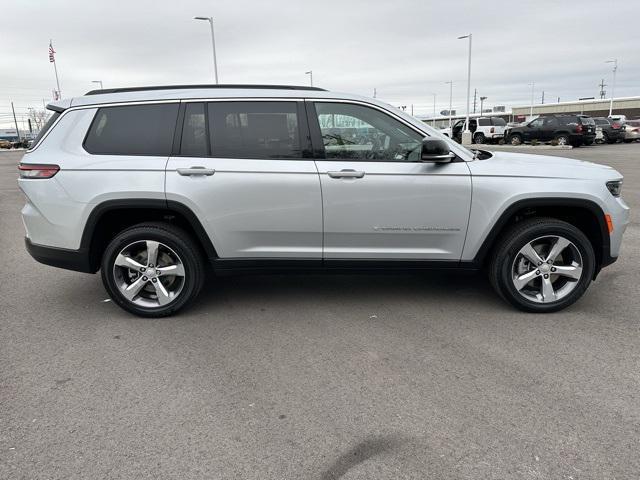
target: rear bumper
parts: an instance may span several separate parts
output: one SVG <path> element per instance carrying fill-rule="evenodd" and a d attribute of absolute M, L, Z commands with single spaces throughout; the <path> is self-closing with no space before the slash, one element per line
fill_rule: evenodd
<path fill-rule="evenodd" d="M 28 252 L 35 260 L 43 264 L 60 268 L 87 273 L 93 273 L 89 259 L 89 253 L 87 249 L 74 250 L 38 245 L 32 243 L 28 237 L 25 237 L 25 245 Z"/>

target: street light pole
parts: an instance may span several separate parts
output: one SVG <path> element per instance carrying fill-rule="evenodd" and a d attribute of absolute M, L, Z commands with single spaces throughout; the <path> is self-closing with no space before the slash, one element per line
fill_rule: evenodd
<path fill-rule="evenodd" d="M 535 82 L 531 82 L 533 83 L 529 84 L 531 87 L 531 97 L 530 112 L 530 116 L 529 120 L 531 120 L 533 118 L 533 114 L 534 96 L 534 92 Z"/>
<path fill-rule="evenodd" d="M 435 128 L 436 107 L 436 93 L 433 93 L 433 115 L 432 126 Z"/>
<path fill-rule="evenodd" d="M 452 106 L 452 89 L 453 81 L 447 81 L 449 82 L 445 82 L 445 84 L 449 84 L 450 88 L 449 108 L 448 112 L 449 120 L 449 127 L 451 130 L 452 124 L 452 112 L 451 114 Z"/>
<path fill-rule="evenodd" d="M 313 74 L 312 70 L 305 72 L 306 75 L 310 75 L 310 86 L 313 87 Z"/>
<path fill-rule="evenodd" d="M 103 87 L 103 82 L 100 80 L 95 80 L 90 83 L 95 83 L 100 85 L 100 88 L 102 91 Z"/>
<path fill-rule="evenodd" d="M 198 16 L 193 19 L 200 20 L 205 20 L 209 22 L 210 26 L 212 42 L 213 55 L 214 71 L 215 84 L 218 84 L 218 77 L 217 60 L 216 53 L 215 38 L 213 21 L 213 17 L 206 17 Z"/>
<path fill-rule="evenodd" d="M 617 62 L 617 58 L 615 58 L 615 59 L 604 62 L 607 63 L 612 63 L 614 64 L 613 71 L 613 81 L 612 85 L 610 102 L 609 117 L 613 116 L 612 115 L 613 107 L 613 103 L 614 93 L 616 81 L 616 73 L 618 66 Z"/>
<path fill-rule="evenodd" d="M 465 129 L 462 136 L 462 143 L 466 145 L 471 144 L 471 133 L 469 129 L 470 98 L 471 71 L 471 65 L 472 43 L 472 34 L 470 34 L 463 36 L 458 37 L 458 39 L 463 39 L 468 38 L 469 42 L 468 61 L 467 103 L 465 126 Z"/>
<path fill-rule="evenodd" d="M 485 96 L 480 96 L 480 113 L 481 117 L 483 113 L 483 102 L 489 97 Z"/>

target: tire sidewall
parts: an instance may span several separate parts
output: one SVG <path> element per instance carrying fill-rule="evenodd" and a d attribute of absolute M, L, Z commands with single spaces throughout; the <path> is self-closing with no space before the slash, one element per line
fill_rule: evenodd
<path fill-rule="evenodd" d="M 197 276 L 199 272 L 198 264 L 199 260 L 181 238 L 168 231 L 158 228 L 141 226 L 124 231 L 113 239 L 107 247 L 104 253 L 101 266 L 101 276 L 106 289 L 112 300 L 124 309 L 139 316 L 150 317 L 159 317 L 168 315 L 180 309 L 199 292 L 199 284 Z M 159 241 L 169 247 L 180 257 L 185 271 L 184 284 L 178 298 L 169 304 L 164 306 L 148 308 L 139 306 L 127 300 L 121 293 L 116 283 L 113 273 L 114 262 L 118 254 L 129 244 L 143 240 Z"/>
<path fill-rule="evenodd" d="M 562 223 L 533 226 L 515 237 L 506 247 L 505 254 L 498 271 L 500 287 L 503 295 L 509 302 L 522 309 L 527 311 L 540 313 L 558 311 L 570 305 L 579 299 L 588 287 L 594 274 L 595 268 L 595 255 L 591 243 L 581 231 L 569 224 Z M 571 241 L 579 250 L 583 263 L 583 273 L 578 285 L 565 297 L 560 300 L 546 304 L 533 302 L 523 297 L 514 286 L 511 276 L 513 262 L 520 249 L 527 243 L 541 237 L 559 235 Z"/>

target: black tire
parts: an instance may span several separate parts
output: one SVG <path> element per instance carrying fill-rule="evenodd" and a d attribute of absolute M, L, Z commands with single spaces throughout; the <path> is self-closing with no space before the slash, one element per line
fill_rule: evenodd
<path fill-rule="evenodd" d="M 125 310 L 141 317 L 163 317 L 171 315 L 177 312 L 194 300 L 202 288 L 205 277 L 205 267 L 202 252 L 188 233 L 168 223 L 154 222 L 135 225 L 119 233 L 108 245 L 103 255 L 101 267 L 101 273 L 104 286 L 112 300 Z M 121 251 L 129 245 L 146 240 L 159 242 L 177 254 L 184 268 L 184 276 L 181 285 L 181 289 L 170 303 L 160 306 L 141 306 L 127 299 L 121 292 L 118 286 L 114 271 L 114 264 Z M 160 281 L 167 277 L 165 273 L 165 277 L 156 279 Z"/>
<path fill-rule="evenodd" d="M 607 133 L 603 131 L 602 134 L 602 143 L 612 143 Z"/>
<path fill-rule="evenodd" d="M 474 144 L 483 144 L 486 142 L 486 138 L 484 134 L 480 132 L 474 135 Z"/>
<path fill-rule="evenodd" d="M 509 138 L 509 143 L 512 145 L 517 146 L 523 144 L 522 136 L 519 134 L 511 134 Z"/>
<path fill-rule="evenodd" d="M 560 145 L 570 145 L 571 143 L 568 135 L 563 134 L 559 134 L 555 136 L 555 139 L 559 146 Z"/>
<path fill-rule="evenodd" d="M 569 223 L 554 218 L 542 217 L 537 217 L 517 223 L 504 233 L 493 250 L 491 262 L 488 267 L 489 279 L 496 292 L 505 300 L 520 310 L 536 313 L 548 313 L 562 310 L 577 301 L 587 289 L 593 277 L 596 265 L 596 261 L 593 246 L 584 233 Z M 547 303 L 539 303 L 529 300 L 519 293 L 514 285 L 512 277 L 512 267 L 521 248 L 538 238 L 548 236 L 560 235 L 573 243 L 580 253 L 582 260 L 582 275 L 574 289 L 567 295 L 559 300 Z"/>

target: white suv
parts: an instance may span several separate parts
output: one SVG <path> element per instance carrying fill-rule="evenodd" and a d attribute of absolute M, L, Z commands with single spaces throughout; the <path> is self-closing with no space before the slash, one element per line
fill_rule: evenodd
<path fill-rule="evenodd" d="M 304 87 L 230 85 L 137 88 L 91 91 L 85 96 L 52 103 L 53 117 L 19 165 L 19 186 L 28 199 L 22 213 L 27 233 L 26 248 L 36 260 L 46 264 L 89 273 L 100 271 L 109 296 L 124 309 L 142 316 L 163 316 L 176 312 L 194 299 L 203 286 L 207 263 L 215 273 L 274 270 L 384 270 L 434 268 L 487 269 L 493 286 L 502 297 L 520 309 L 536 312 L 556 311 L 576 301 L 603 267 L 616 260 L 630 214 L 620 195 L 622 176 L 610 167 L 556 157 L 469 151 L 411 116 L 377 100 Z"/>

